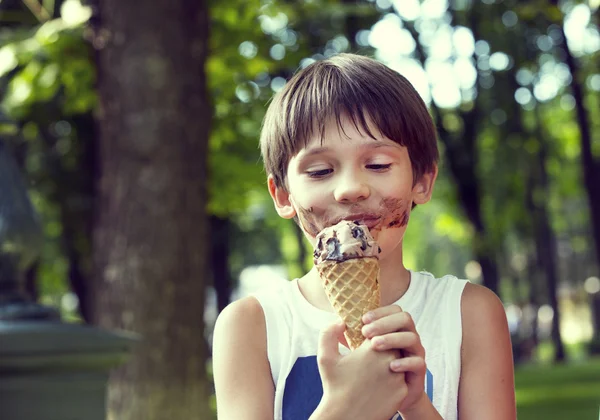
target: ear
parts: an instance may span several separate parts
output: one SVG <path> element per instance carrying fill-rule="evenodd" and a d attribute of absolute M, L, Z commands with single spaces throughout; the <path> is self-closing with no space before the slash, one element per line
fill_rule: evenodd
<path fill-rule="evenodd" d="M 435 164 L 431 171 L 423 174 L 413 187 L 412 192 L 413 199 L 413 203 L 418 204 L 424 204 L 428 202 L 431 198 L 434 186 L 438 173 L 438 168 Z"/>
<path fill-rule="evenodd" d="M 277 187 L 273 175 L 268 175 L 268 189 L 271 196 L 273 200 L 276 210 L 280 217 L 287 219 L 291 219 L 296 215 L 296 211 L 290 199 L 290 195 L 288 191 L 283 187 Z"/>

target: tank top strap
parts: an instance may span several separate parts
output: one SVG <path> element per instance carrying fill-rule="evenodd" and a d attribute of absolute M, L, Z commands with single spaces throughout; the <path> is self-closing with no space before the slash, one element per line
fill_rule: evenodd
<path fill-rule="evenodd" d="M 291 339 L 291 328 L 292 316 L 290 304 L 292 297 L 290 290 L 290 284 L 285 284 L 277 288 L 271 289 L 262 289 L 250 295 L 257 299 L 262 308 L 264 316 L 265 322 L 267 342 L 267 353 L 274 384 L 277 384 L 280 372 L 282 372 L 285 358 L 281 353 L 283 350 L 289 348 Z"/>

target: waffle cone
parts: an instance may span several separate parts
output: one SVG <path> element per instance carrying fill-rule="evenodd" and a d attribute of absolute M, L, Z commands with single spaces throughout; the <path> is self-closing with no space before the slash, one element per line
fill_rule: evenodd
<path fill-rule="evenodd" d="M 355 258 L 340 262 L 334 261 L 326 261 L 319 263 L 316 267 L 323 282 L 324 289 L 333 308 L 346 324 L 345 338 L 352 350 L 358 348 L 364 340 L 361 330 L 363 325 L 362 316 L 369 311 L 378 308 L 380 304 L 380 292 L 378 279 L 379 275 L 379 262 L 377 258 L 365 257 L 367 258 Z"/>

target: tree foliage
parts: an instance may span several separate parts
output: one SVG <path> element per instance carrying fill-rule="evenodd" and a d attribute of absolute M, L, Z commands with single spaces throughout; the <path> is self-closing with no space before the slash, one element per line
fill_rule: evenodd
<path fill-rule="evenodd" d="M 597 246 L 591 230 L 590 185 L 583 177 L 580 109 L 587 111 L 591 153 L 596 162 L 600 153 L 600 93 L 598 6 L 595 2 L 563 1 L 463 0 L 441 1 L 365 1 L 317 0 L 298 2 L 279 0 L 236 0 L 211 4 L 211 52 L 207 68 L 213 111 L 209 161 L 209 213 L 229 222 L 228 270 L 234 282 L 243 268 L 253 264 L 285 264 L 291 276 L 299 275 L 310 263 L 310 248 L 300 240 L 292 224 L 278 219 L 268 196 L 257 144 L 261 120 L 271 95 L 301 66 L 342 51 L 356 51 L 372 55 L 407 75 L 430 105 L 440 132 L 440 146 L 445 154 L 433 202 L 415 209 L 405 241 L 407 265 L 415 269 L 427 269 L 439 275 L 450 272 L 481 282 L 482 256 L 497 265 L 499 293 L 509 302 L 536 301 L 537 306 L 550 302 L 545 276 L 537 277 L 535 218 L 532 208 L 545 208 L 551 230 L 556 237 L 558 286 L 569 284 L 578 287 L 589 277 L 598 275 Z M 32 181 L 32 194 L 44 218 L 48 241 L 39 272 L 41 295 L 61 296 L 77 282 L 64 280 L 78 273 L 84 278 L 90 273 L 87 221 L 92 210 L 86 198 L 90 192 L 86 142 L 93 134 L 87 122 L 97 112 L 95 48 L 102 48 L 102 36 L 91 38 L 87 21 L 92 11 L 71 0 L 67 0 L 45 16 L 30 12 L 16 1 L 0 4 L 1 18 L 11 22 L 0 34 L 0 83 L 3 110 L 17 122 L 19 135 L 15 138 L 24 168 Z M 547 186 L 543 186 L 536 170 L 541 163 L 547 170 Z M 577 75 L 567 61 L 569 51 L 577 67 Z M 581 88 L 583 100 L 572 92 L 576 82 Z"/>

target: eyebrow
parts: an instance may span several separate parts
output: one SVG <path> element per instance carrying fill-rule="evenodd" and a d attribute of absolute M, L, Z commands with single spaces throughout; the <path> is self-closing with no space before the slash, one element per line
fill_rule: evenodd
<path fill-rule="evenodd" d="M 300 158 L 304 159 L 304 158 L 324 153 L 329 152 L 331 149 L 327 147 L 315 147 L 302 152 Z"/>
<path fill-rule="evenodd" d="M 372 142 L 359 146 L 360 149 L 376 149 L 384 147 L 400 148 L 400 145 L 396 143 L 391 144 L 386 142 Z M 300 157 L 303 159 L 312 156 L 328 152 L 331 150 L 329 147 L 316 147 L 306 150 Z"/>

